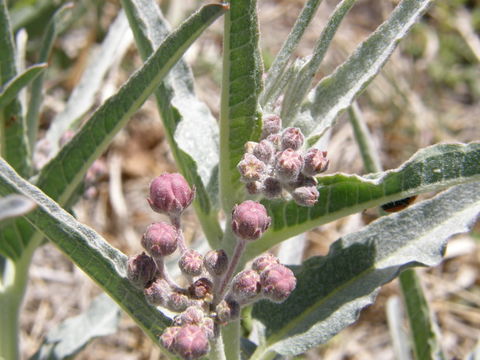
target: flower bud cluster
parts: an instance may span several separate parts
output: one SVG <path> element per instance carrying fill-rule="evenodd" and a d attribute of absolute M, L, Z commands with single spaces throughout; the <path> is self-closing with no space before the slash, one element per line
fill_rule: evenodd
<path fill-rule="evenodd" d="M 282 130 L 281 118 L 277 115 L 268 115 L 263 118 L 262 138 L 260 142 L 246 142 L 244 156 L 237 166 L 247 190 L 251 194 L 261 194 L 269 199 L 277 198 L 288 192 L 296 203 L 302 206 L 312 207 L 317 201 L 319 196 L 316 186 L 317 182 L 314 177 L 327 170 L 329 162 L 327 158 L 327 152 L 314 148 L 304 150 L 304 136 L 299 128 L 291 127 Z"/>
<path fill-rule="evenodd" d="M 256 259 L 251 268 L 234 275 L 241 253 L 235 251 L 231 260 L 223 249 L 211 250 L 202 255 L 196 250 L 187 248 L 182 233 L 180 220 L 182 212 L 192 203 L 195 193 L 180 174 L 163 174 L 151 182 L 148 202 L 152 209 L 169 217 L 171 223 L 162 221 L 149 225 L 142 237 L 141 244 L 146 251 L 127 260 L 127 277 L 134 286 L 142 290 L 148 302 L 155 306 L 160 306 L 178 314 L 173 320 L 172 325 L 166 328 L 160 338 L 161 344 L 171 353 L 183 359 L 197 359 L 206 355 L 210 348 L 209 341 L 219 335 L 219 327 L 239 318 L 241 307 L 263 297 L 277 302 L 284 301 L 295 287 L 295 278 L 290 270 L 279 263 L 278 259 L 271 255 L 265 255 Z M 260 238 L 272 222 L 264 206 L 256 202 L 249 200 L 235 206 L 232 212 L 231 228 L 238 239 L 239 248 L 243 249 L 246 243 Z M 174 254 L 178 249 L 180 253 L 177 265 L 184 276 L 186 285 L 182 287 L 170 277 L 165 266 L 165 258 Z M 259 154 L 265 161 L 269 157 Z"/>

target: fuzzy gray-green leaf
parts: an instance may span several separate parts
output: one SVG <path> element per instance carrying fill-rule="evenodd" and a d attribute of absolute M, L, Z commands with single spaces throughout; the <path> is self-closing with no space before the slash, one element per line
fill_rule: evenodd
<path fill-rule="evenodd" d="M 37 64 L 32 66 L 27 69 L 22 73 L 16 76 L 7 83 L 4 87 L 0 93 L 0 108 L 1 108 L 9 104 L 12 100 L 16 98 L 20 91 L 44 71 L 47 65 L 42 63 L 43 64 Z"/>
<path fill-rule="evenodd" d="M 33 201 L 26 197 L 19 195 L 13 194 L 0 198 L 0 221 L 15 217 L 21 216 L 25 214 L 34 209 L 36 205 Z"/>
<path fill-rule="evenodd" d="M 404 269 L 413 266 L 433 266 L 441 261 L 447 241 L 453 235 L 469 231 L 480 213 L 480 182 L 475 182 L 456 186 L 432 199 L 418 204 L 402 212 L 381 218 L 358 232 L 347 235 L 335 242 L 326 257 L 315 257 L 306 261 L 303 266 L 296 270 L 297 287 L 289 298 L 282 304 L 274 304 L 265 300 L 254 306 L 253 316 L 263 322 L 267 329 L 266 343 L 258 348 L 252 359 L 261 359 L 267 352 L 274 351 L 284 355 L 293 355 L 301 353 L 314 346 L 324 343 L 341 330 L 355 321 L 361 309 L 373 302 L 380 286 L 390 281 Z"/>

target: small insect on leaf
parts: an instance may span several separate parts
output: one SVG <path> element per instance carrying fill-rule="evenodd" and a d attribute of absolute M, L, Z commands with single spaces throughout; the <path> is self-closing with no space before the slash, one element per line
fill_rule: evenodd
<path fill-rule="evenodd" d="M 395 201 L 390 202 L 382 205 L 381 208 L 385 211 L 390 213 L 397 212 L 404 209 L 410 205 L 414 202 L 417 196 L 413 196 Z"/>

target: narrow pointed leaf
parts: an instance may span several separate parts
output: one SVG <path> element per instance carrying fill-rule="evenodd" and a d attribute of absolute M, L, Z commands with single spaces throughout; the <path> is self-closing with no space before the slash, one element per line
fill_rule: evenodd
<path fill-rule="evenodd" d="M 362 308 L 373 303 L 380 286 L 390 281 L 406 268 L 414 266 L 433 266 L 441 261 L 447 241 L 453 235 L 469 231 L 480 213 L 480 182 L 456 186 L 432 199 L 418 204 L 402 212 L 381 218 L 360 231 L 345 236 L 334 243 L 327 256 L 310 258 L 296 271 L 297 279 L 297 287 L 290 297 L 282 305 L 263 301 L 254 306 L 253 315 L 267 327 L 267 336 L 266 343 L 258 348 L 252 359 L 259 359 L 271 350 L 284 355 L 293 355 L 301 353 L 314 346 L 324 343 L 341 330 L 352 323 L 357 319 Z"/>
<path fill-rule="evenodd" d="M 234 204 L 242 201 L 244 197 L 244 187 L 240 182 L 240 176 L 236 167 L 244 152 L 244 145 L 248 140 L 257 141 L 261 133 L 261 121 L 258 109 L 258 98 L 262 88 L 262 81 L 263 65 L 258 45 L 258 24 L 256 8 L 256 0 L 230 1 L 230 10 L 225 16 L 223 68 L 220 125 L 220 188 L 221 204 L 225 212 L 230 212 Z"/>
<path fill-rule="evenodd" d="M 156 99 L 172 153 L 180 170 L 187 180 L 196 187 L 196 198 L 194 205 L 206 236 L 212 248 L 218 248 L 222 233 L 217 217 L 218 209 L 218 187 L 217 183 L 218 151 L 219 143 L 217 122 L 206 105 L 196 97 L 193 87 L 193 78 L 190 68 L 181 58 L 155 92 Z M 137 45 L 144 61 L 159 46 L 161 42 L 170 32 L 170 28 L 156 3 L 149 0 L 123 0 L 122 3 L 130 23 Z"/>
<path fill-rule="evenodd" d="M 292 201 L 263 201 L 272 220 L 272 225 L 259 242 L 251 243 L 247 249 L 246 259 L 252 258 L 288 238 L 341 217 L 361 211 L 367 208 L 373 207 L 421 193 L 441 190 L 454 185 L 480 180 L 480 143 L 471 143 L 466 145 L 458 144 L 445 144 L 435 145 L 421 150 L 399 168 L 381 173 L 363 177 L 353 175 L 337 174 L 319 177 L 319 184 L 317 188 L 320 194 L 318 202 L 311 208 L 298 206 Z"/>
<path fill-rule="evenodd" d="M 322 0 L 308 0 L 304 6 L 292 29 L 283 45 L 273 62 L 268 72 L 265 82 L 265 88 L 261 95 L 260 103 L 263 107 L 270 101 L 275 101 L 275 90 L 281 78 L 294 51 L 298 45 L 304 33 L 314 16 Z"/>
<path fill-rule="evenodd" d="M 25 87 L 34 79 L 38 76 L 46 69 L 47 65 L 45 64 L 38 64 L 28 68 L 22 73 L 16 76 L 5 85 L 0 94 L 0 108 L 3 108 L 16 98 L 20 91 Z"/>
<path fill-rule="evenodd" d="M 39 189 L 21 178 L 15 172 L 4 160 L 0 159 L 0 195 L 16 193 L 29 197 L 38 204 L 37 209 L 24 216 L 26 220 L 58 247 L 108 294 L 131 316 L 153 341 L 158 342 L 158 335 L 164 328 L 170 324 L 170 320 L 154 307 L 147 303 L 143 293 L 133 286 L 126 277 L 126 265 L 127 257 L 122 253 L 108 244 L 104 239 L 90 228 L 80 223 Z"/>
<path fill-rule="evenodd" d="M 433 0 L 403 0 L 394 10 L 388 19 L 365 41 L 355 51 L 342 65 L 337 68 L 333 74 L 323 79 L 309 95 L 309 101 L 304 107 L 302 111 L 311 111 L 314 122 L 297 122 L 295 126 L 300 126 L 308 138 L 308 143 L 313 145 L 326 130 L 332 126 L 338 114 L 349 106 L 355 98 L 378 73 L 395 48 L 400 39 L 406 36 L 413 25 L 428 7 Z"/>

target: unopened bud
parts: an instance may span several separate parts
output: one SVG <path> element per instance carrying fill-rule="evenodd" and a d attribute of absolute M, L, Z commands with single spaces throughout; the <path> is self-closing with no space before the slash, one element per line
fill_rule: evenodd
<path fill-rule="evenodd" d="M 248 200 L 240 204 L 235 206 L 232 213 L 232 230 L 238 237 L 244 240 L 255 240 L 262 236 L 262 235 L 270 225 L 271 221 L 264 206 L 254 201 Z"/>
<path fill-rule="evenodd" d="M 235 299 L 236 300 L 241 303 L 248 302 L 256 298 L 260 292 L 261 288 L 260 279 L 260 275 L 256 271 L 252 270 L 244 270 L 239 273 L 233 278 L 232 283 L 232 294 Z"/>
<path fill-rule="evenodd" d="M 246 183 L 246 188 L 248 193 L 252 195 L 255 195 L 260 193 L 263 189 L 263 184 L 259 181 L 253 181 L 255 182 L 250 182 Z"/>
<path fill-rule="evenodd" d="M 174 348 L 177 354 L 181 357 L 186 360 L 191 360 L 200 358 L 207 354 L 209 350 L 209 343 L 208 338 L 204 330 L 200 326 L 194 325 L 185 325 L 180 328 L 175 337 L 174 344 Z"/>
<path fill-rule="evenodd" d="M 207 299 L 207 301 L 212 295 L 213 285 L 211 281 L 209 279 L 205 278 L 201 278 L 192 283 L 188 289 L 189 293 L 193 299 Z"/>
<path fill-rule="evenodd" d="M 148 302 L 153 305 L 158 306 L 165 306 L 169 300 L 171 293 L 171 289 L 168 283 L 163 279 L 156 279 L 156 280 L 149 285 L 149 286 L 144 289 L 144 294 Z"/>
<path fill-rule="evenodd" d="M 198 276 L 202 273 L 203 267 L 203 258 L 201 254 L 195 250 L 189 248 L 180 258 L 178 264 L 181 271 L 185 274 L 191 276 Z"/>
<path fill-rule="evenodd" d="M 244 155 L 242 160 L 238 163 L 237 167 L 241 175 L 241 179 L 245 182 L 249 182 L 258 181 L 266 171 L 266 165 L 260 160 L 253 155 L 248 153 Z"/>
<path fill-rule="evenodd" d="M 148 284 L 154 280 L 156 275 L 157 269 L 156 265 L 152 258 L 144 253 L 131 257 L 127 260 L 127 277 L 132 284 L 137 288 L 142 289 Z"/>
<path fill-rule="evenodd" d="M 261 272 L 263 271 L 268 267 L 275 264 L 279 264 L 279 260 L 277 257 L 270 253 L 266 253 L 254 259 L 254 260 L 252 264 L 252 269 L 260 273 Z"/>
<path fill-rule="evenodd" d="M 239 318 L 240 314 L 240 306 L 238 302 L 234 300 L 230 299 L 223 299 L 216 307 L 216 320 L 222 324 L 228 323 L 228 322 Z"/>
<path fill-rule="evenodd" d="M 291 127 L 286 129 L 285 129 L 282 134 L 281 141 L 281 146 L 282 150 L 289 149 L 297 150 L 301 148 L 303 144 L 304 140 L 304 136 L 300 130 L 299 128 Z"/>
<path fill-rule="evenodd" d="M 187 307 L 191 305 L 192 303 L 188 297 L 184 294 L 177 292 L 172 292 L 169 296 L 166 305 L 166 307 L 172 311 L 177 312 L 181 312 L 187 309 Z"/>
<path fill-rule="evenodd" d="M 326 157 L 328 152 L 319 150 L 320 149 L 310 148 L 304 156 L 304 166 L 302 172 L 307 176 L 314 176 L 327 170 L 330 161 Z"/>
<path fill-rule="evenodd" d="M 165 222 L 160 222 L 149 225 L 147 229 L 143 236 L 141 241 L 142 245 L 147 252 L 153 257 L 163 257 L 172 254 L 176 250 L 178 241 L 178 234 L 176 229 L 171 225 Z"/>
<path fill-rule="evenodd" d="M 266 198 L 271 199 L 276 198 L 280 196 L 282 192 L 282 185 L 279 180 L 273 177 L 267 177 L 263 182 L 263 193 Z"/>
<path fill-rule="evenodd" d="M 260 275 L 263 295 L 273 301 L 279 303 L 287 299 L 288 297 L 295 288 L 296 284 L 296 279 L 292 271 L 284 265 L 278 264 L 274 264 L 265 269 Z"/>
<path fill-rule="evenodd" d="M 301 155 L 292 149 L 287 149 L 283 151 L 278 153 L 277 152 L 275 168 L 278 179 L 282 182 L 287 183 L 295 181 L 300 173 L 303 167 L 303 159 Z"/>
<path fill-rule="evenodd" d="M 194 305 L 193 306 L 189 306 L 186 310 L 177 316 L 174 320 L 174 324 L 180 326 L 190 324 L 196 325 L 200 325 L 205 317 L 205 313 L 201 307 Z"/>
<path fill-rule="evenodd" d="M 317 202 L 319 197 L 319 193 L 316 187 L 314 186 L 303 186 L 305 187 L 301 187 L 297 188 L 291 193 L 294 200 L 297 204 L 301 206 L 310 207 L 314 206 L 316 202 Z"/>
<path fill-rule="evenodd" d="M 247 141 L 244 146 L 244 152 L 246 153 L 253 154 L 253 150 L 258 143 L 256 142 L 251 141 Z"/>
<path fill-rule="evenodd" d="M 185 210 L 192 202 L 195 196 L 195 189 L 192 190 L 188 183 L 182 175 L 178 173 L 165 173 L 154 179 L 150 185 L 150 198 L 147 199 L 151 207 L 154 211 L 172 216 L 177 216 Z"/>
<path fill-rule="evenodd" d="M 273 160 L 275 152 L 275 150 L 274 146 L 270 141 L 266 140 L 262 140 L 254 147 L 253 151 L 253 155 L 266 164 L 268 164 Z"/>
<path fill-rule="evenodd" d="M 278 115 L 274 114 L 269 114 L 262 117 L 263 124 L 262 129 L 262 139 L 266 139 L 269 135 L 278 133 L 281 129 L 282 125 L 281 119 Z"/>
<path fill-rule="evenodd" d="M 220 249 L 221 250 L 211 250 L 206 253 L 204 259 L 204 265 L 207 271 L 213 276 L 221 276 L 226 271 L 228 264 L 228 256 L 224 250 Z"/>
<path fill-rule="evenodd" d="M 279 150 L 281 147 L 281 135 L 279 134 L 271 134 L 265 139 L 267 140 L 272 143 L 272 144 L 276 150 Z"/>
<path fill-rule="evenodd" d="M 176 352 L 175 351 L 175 338 L 177 334 L 181 328 L 178 326 L 173 326 L 171 327 L 167 327 L 164 331 L 162 335 L 160 337 L 160 341 L 163 347 L 165 348 L 172 353 Z"/>

